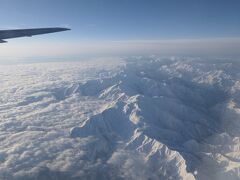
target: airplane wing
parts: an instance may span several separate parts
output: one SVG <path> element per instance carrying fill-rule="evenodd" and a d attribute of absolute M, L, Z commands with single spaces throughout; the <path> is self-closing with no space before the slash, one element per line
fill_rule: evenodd
<path fill-rule="evenodd" d="M 35 29 L 23 29 L 7 30 L 0 30 L 0 43 L 4 43 L 6 42 L 5 39 L 15 38 L 22 37 L 32 37 L 30 36 L 45 34 L 58 32 L 70 30 L 71 29 L 65 28 L 37 28 Z"/>

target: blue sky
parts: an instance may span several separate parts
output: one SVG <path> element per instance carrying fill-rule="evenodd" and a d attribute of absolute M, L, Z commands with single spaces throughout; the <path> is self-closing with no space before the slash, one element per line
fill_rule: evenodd
<path fill-rule="evenodd" d="M 20 27 L 70 26 L 73 30 L 71 34 L 74 38 L 114 40 L 170 38 L 183 38 L 216 37 L 240 37 L 240 0 L 39 0 L 1 0 L 1 15 L 0 20 L 2 28 Z M 69 34 L 66 38 L 70 38 Z"/>
<path fill-rule="evenodd" d="M 70 32 L 35 37 L 30 40 L 25 38 L 23 39 L 11 40 L 16 49 L 19 44 L 27 46 L 31 43 L 40 44 L 47 46 L 47 43 L 55 43 L 55 45 L 59 42 L 68 44 L 89 43 L 112 41 L 148 41 L 182 39 L 202 39 L 225 38 L 240 38 L 240 0 L 0 0 L 1 6 L 0 29 L 23 28 L 59 26 L 69 27 L 73 30 Z M 75 54 L 77 54 L 77 45 Z M 5 45 L 11 47 L 11 45 Z"/>

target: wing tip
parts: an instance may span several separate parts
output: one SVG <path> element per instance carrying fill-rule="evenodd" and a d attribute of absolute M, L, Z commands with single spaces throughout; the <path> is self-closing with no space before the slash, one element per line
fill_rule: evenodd
<path fill-rule="evenodd" d="M 64 31 L 68 31 L 72 29 L 68 28 L 65 28 L 60 27 L 57 29 Z"/>

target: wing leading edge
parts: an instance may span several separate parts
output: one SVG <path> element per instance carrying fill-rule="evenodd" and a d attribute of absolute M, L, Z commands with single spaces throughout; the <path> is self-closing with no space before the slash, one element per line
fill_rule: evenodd
<path fill-rule="evenodd" d="M 0 43 L 4 43 L 6 42 L 5 39 L 15 38 L 22 37 L 32 37 L 30 36 L 45 34 L 58 32 L 70 30 L 71 29 L 65 28 L 61 28 L 55 27 L 57 28 L 44 28 L 28 29 L 24 29 L 8 30 L 0 30 Z"/>

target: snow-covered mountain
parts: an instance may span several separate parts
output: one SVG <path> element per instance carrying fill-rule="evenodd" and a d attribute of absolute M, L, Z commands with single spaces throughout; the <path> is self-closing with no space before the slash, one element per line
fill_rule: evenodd
<path fill-rule="evenodd" d="M 1 141 L 0 160 L 0 179 L 135 179 L 198 179 L 202 180 L 227 179 L 240 179 L 240 63 L 236 60 L 214 60 L 195 58 L 160 58 L 154 56 L 150 57 L 135 57 L 124 59 L 109 59 L 84 62 L 62 63 L 51 63 L 20 65 L 6 65 L 0 66 L 0 137 Z"/>

